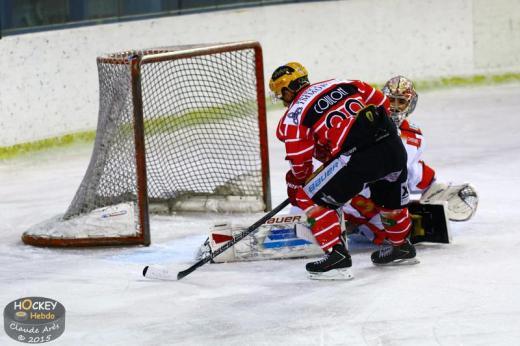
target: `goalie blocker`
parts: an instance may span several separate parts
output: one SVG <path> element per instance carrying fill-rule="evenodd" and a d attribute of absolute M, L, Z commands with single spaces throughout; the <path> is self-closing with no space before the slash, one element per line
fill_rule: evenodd
<path fill-rule="evenodd" d="M 258 228 L 257 232 L 247 237 L 215 258 L 214 262 L 220 263 L 225 262 L 297 258 L 321 256 L 323 252 L 317 243 L 311 231 L 308 226 L 305 214 L 291 214 L 289 215 L 279 215 L 271 218 Z M 447 202 L 440 202 L 433 204 L 423 204 L 416 201 L 409 204 L 408 208 L 412 217 L 413 227 L 409 238 L 412 243 L 426 242 L 441 243 L 449 243 L 450 239 L 449 232 L 449 224 L 447 214 Z M 222 223 L 214 226 L 211 230 L 208 238 L 205 243 L 201 246 L 197 255 L 198 259 L 203 258 L 215 251 L 232 239 L 236 235 L 243 231 L 244 227 L 233 225 L 229 223 Z"/>

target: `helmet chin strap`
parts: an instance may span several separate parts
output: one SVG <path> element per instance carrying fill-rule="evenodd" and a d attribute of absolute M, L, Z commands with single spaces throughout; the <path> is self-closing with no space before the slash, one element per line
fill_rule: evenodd
<path fill-rule="evenodd" d="M 297 94 L 298 93 L 288 88 L 284 88 L 284 89 L 282 92 L 282 100 L 285 107 L 287 107 L 291 104 Z M 290 101 L 289 99 L 290 97 Z"/>

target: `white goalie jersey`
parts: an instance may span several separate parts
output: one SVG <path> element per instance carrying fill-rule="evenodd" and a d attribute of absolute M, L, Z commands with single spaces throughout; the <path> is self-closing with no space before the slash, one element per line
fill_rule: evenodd
<path fill-rule="evenodd" d="M 408 189 L 411 194 L 417 196 L 422 204 L 441 204 L 446 203 L 446 213 L 450 221 L 464 221 L 470 219 L 475 212 L 478 204 L 478 196 L 474 187 L 467 183 L 457 185 L 450 183 L 440 183 L 435 180 L 435 171 L 421 159 L 425 146 L 425 139 L 420 129 L 404 119 L 400 127 L 400 135 L 407 153 Z M 383 227 L 380 217 L 370 198 L 370 190 L 366 188 L 343 207 L 346 219 L 358 227 L 358 231 L 375 243 L 379 243 L 384 240 Z"/>
<path fill-rule="evenodd" d="M 420 201 L 425 204 L 432 204 L 440 202 L 447 202 L 447 211 L 449 219 L 453 221 L 465 221 L 471 218 L 475 212 L 478 205 L 478 195 L 474 187 L 470 183 L 465 183 L 458 185 L 451 183 L 443 183 L 435 181 L 435 171 L 421 159 L 425 145 L 424 137 L 420 129 L 404 119 L 400 127 L 401 137 L 407 152 L 408 158 L 407 166 L 408 172 L 408 188 L 411 193 L 421 194 Z"/>
<path fill-rule="evenodd" d="M 408 174 L 408 188 L 411 193 L 421 193 L 427 189 L 432 183 L 435 177 L 435 171 L 421 159 L 425 146 L 425 140 L 420 129 L 406 120 L 404 120 L 400 127 L 400 135 L 408 156 L 407 164 Z"/>

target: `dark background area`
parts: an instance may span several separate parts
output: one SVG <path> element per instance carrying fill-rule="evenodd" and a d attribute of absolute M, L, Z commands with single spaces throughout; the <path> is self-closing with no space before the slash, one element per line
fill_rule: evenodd
<path fill-rule="evenodd" d="M 289 3 L 312 2 L 308 0 L 202 0 L 0 0 L 0 37 L 9 35 L 82 26 L 158 17 L 238 8 Z"/>

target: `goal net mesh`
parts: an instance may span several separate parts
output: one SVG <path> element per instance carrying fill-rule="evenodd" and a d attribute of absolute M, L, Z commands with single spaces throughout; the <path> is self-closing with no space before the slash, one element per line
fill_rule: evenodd
<path fill-rule="evenodd" d="M 262 196 L 261 159 L 259 141 L 258 108 L 257 104 L 254 49 L 243 50 L 142 64 L 141 77 L 146 156 L 148 197 L 151 202 L 172 202 L 177 199 L 197 195 Z M 132 113 L 133 108 L 129 66 L 125 64 L 115 64 L 100 60 L 98 64 L 100 88 L 100 112 L 94 153 L 86 175 L 73 201 L 65 214 L 65 218 L 81 214 L 97 208 L 136 199 L 135 151 Z"/>

